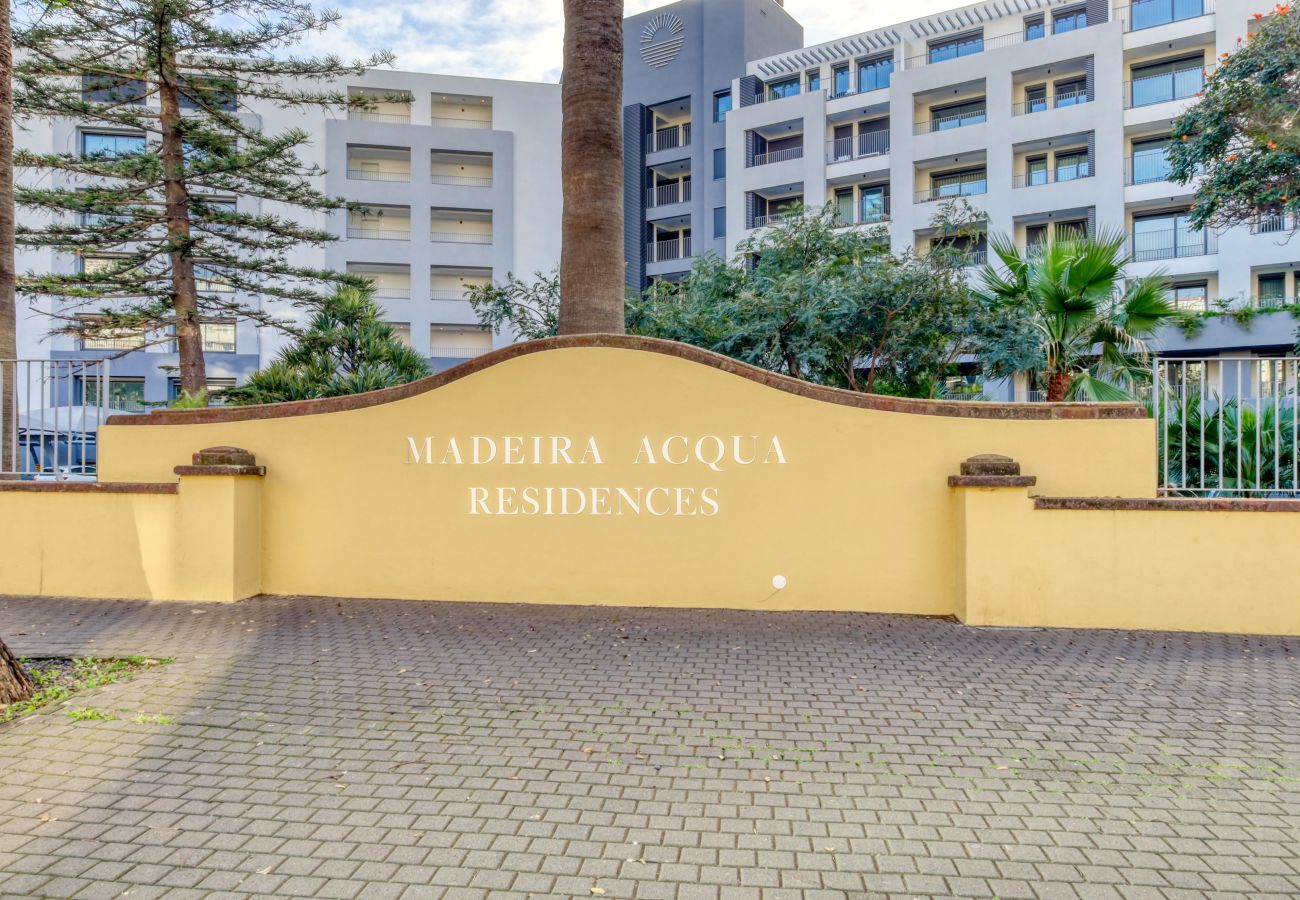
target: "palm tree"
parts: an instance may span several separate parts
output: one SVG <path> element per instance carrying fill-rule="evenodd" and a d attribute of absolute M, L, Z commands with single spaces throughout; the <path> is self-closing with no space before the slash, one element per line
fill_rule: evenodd
<path fill-rule="evenodd" d="M 562 96 L 562 174 L 563 210 L 560 279 L 562 294 L 558 331 L 562 334 L 624 333 L 623 164 L 621 91 L 623 55 L 622 0 L 564 0 L 565 27 Z"/>
<path fill-rule="evenodd" d="M 1041 338 L 1040 370 L 1047 380 L 1047 401 L 1080 400 L 1105 401 L 1132 401 L 1134 383 L 1146 376 L 1150 337 L 1177 314 L 1168 301 L 1167 283 L 1161 275 L 1125 279 L 1125 233 L 1110 230 L 1095 237 L 1064 240 L 1023 253 L 1008 236 L 994 235 L 989 241 L 1005 272 L 987 263 L 981 271 L 982 296 L 987 302 L 1014 304 L 1023 307 Z"/>

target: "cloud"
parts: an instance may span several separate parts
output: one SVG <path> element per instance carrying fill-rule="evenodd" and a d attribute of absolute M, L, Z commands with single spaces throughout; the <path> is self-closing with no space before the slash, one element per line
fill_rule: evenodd
<path fill-rule="evenodd" d="M 307 49 L 317 52 L 333 51 L 348 59 L 362 57 L 383 49 L 397 53 L 396 67 L 401 70 L 522 80 L 558 82 L 560 76 L 563 32 L 561 0 L 388 0 L 380 5 L 371 0 L 345 0 L 337 7 L 343 18 L 339 25 L 308 43 Z M 886 4 L 845 4 L 840 0 L 787 0 L 786 9 L 804 26 L 806 43 L 815 44 L 900 21 Z M 953 0 L 914 0 L 907 8 L 912 17 L 952 8 Z M 625 11 L 631 14 L 665 4 L 655 0 L 626 0 Z"/>

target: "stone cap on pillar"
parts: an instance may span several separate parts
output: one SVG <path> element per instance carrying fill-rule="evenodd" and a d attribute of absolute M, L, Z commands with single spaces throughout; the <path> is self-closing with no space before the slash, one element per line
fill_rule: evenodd
<path fill-rule="evenodd" d="M 997 454 L 981 454 L 969 458 L 960 464 L 960 475 L 949 475 L 948 482 L 950 487 L 1030 487 L 1036 484 L 1036 476 L 1021 475 L 1020 464 L 1009 457 Z"/>
<path fill-rule="evenodd" d="M 217 446 L 200 450 L 192 455 L 193 465 L 175 466 L 174 473 L 181 476 L 194 475 L 265 476 L 265 466 L 257 465 L 254 454 L 244 449 L 230 446 Z"/>

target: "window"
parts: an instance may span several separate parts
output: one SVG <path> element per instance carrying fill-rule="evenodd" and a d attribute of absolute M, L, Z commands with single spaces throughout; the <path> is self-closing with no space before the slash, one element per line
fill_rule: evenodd
<path fill-rule="evenodd" d="M 122 328 L 102 328 L 92 334 L 85 334 L 81 340 L 81 349 L 86 350 L 130 350 L 142 348 L 145 344 L 145 333 L 142 329 L 121 327 Z"/>
<path fill-rule="evenodd" d="M 226 389 L 235 387 L 237 381 L 233 378 L 210 378 L 205 381 L 209 394 L 209 406 L 222 406 L 226 404 L 220 392 Z M 177 400 L 182 394 L 180 378 L 169 378 L 168 383 L 168 400 Z"/>
<path fill-rule="evenodd" d="M 1135 31 L 1202 15 L 1204 11 L 1203 0 L 1134 0 L 1130 7 L 1131 15 L 1131 29 Z"/>
<path fill-rule="evenodd" d="M 1167 153 L 1170 141 L 1166 136 L 1142 141 L 1134 141 L 1132 148 L 1131 173 L 1132 184 L 1142 184 L 1167 180 L 1170 168 Z"/>
<path fill-rule="evenodd" d="M 967 34 L 932 42 L 928 45 L 928 61 L 933 63 L 982 52 L 983 48 L 983 36 L 981 31 Z"/>
<path fill-rule="evenodd" d="M 111 409 L 126 411 L 143 411 L 145 407 L 144 378 L 121 378 L 113 377 L 109 379 L 107 405 Z M 82 395 L 83 403 L 88 406 L 100 406 L 100 391 L 103 379 L 95 378 L 87 378 L 82 381 Z"/>
<path fill-rule="evenodd" d="M 820 90 L 820 69 L 812 69 L 807 71 L 805 76 L 806 86 L 807 93 L 813 93 Z"/>
<path fill-rule="evenodd" d="M 1257 299 L 1260 306 L 1278 306 L 1285 304 L 1286 292 L 1286 273 L 1259 274 Z"/>
<path fill-rule="evenodd" d="M 861 92 L 888 88 L 894 67 L 894 60 L 892 54 L 859 61 L 857 72 L 858 79 L 857 90 Z"/>
<path fill-rule="evenodd" d="M 236 353 L 236 322 L 232 320 L 200 322 L 203 349 L 204 353 Z"/>
<path fill-rule="evenodd" d="M 81 132 L 81 153 L 82 157 L 114 158 L 144 152 L 146 148 L 146 141 L 144 135 L 137 135 L 91 132 Z"/>
<path fill-rule="evenodd" d="M 1055 240 L 1060 241 L 1079 241 L 1087 238 L 1089 230 L 1086 220 L 1060 221 L 1055 225 Z"/>
<path fill-rule="evenodd" d="M 1048 245 L 1048 226 L 1044 224 L 1026 226 L 1026 240 L 1027 256 L 1039 252 Z"/>
<path fill-rule="evenodd" d="M 724 146 L 713 150 L 713 178 L 716 180 L 725 178 L 726 174 L 726 151 Z"/>
<path fill-rule="evenodd" d="M 715 92 L 713 96 L 713 122 L 719 122 L 724 121 L 728 112 L 732 109 L 732 95 L 730 90 Z"/>
<path fill-rule="evenodd" d="M 834 204 L 836 224 L 846 225 L 854 222 L 854 193 L 852 188 L 836 190 L 834 196 Z"/>
<path fill-rule="evenodd" d="M 832 70 L 833 90 L 833 96 L 837 97 L 849 94 L 851 90 L 850 73 L 850 69 L 847 63 L 834 66 Z"/>
<path fill-rule="evenodd" d="M 798 77 L 794 77 L 775 82 L 769 83 L 767 87 L 767 95 L 769 99 L 775 99 L 799 95 L 800 86 Z"/>
<path fill-rule="evenodd" d="M 1029 186 L 1046 184 L 1048 180 L 1048 172 L 1047 157 L 1043 155 L 1026 159 L 1026 175 L 1025 184 Z"/>
<path fill-rule="evenodd" d="M 724 238 L 726 234 L 726 207 L 717 207 L 713 209 L 713 238 Z"/>
<path fill-rule="evenodd" d="M 986 169 L 982 168 L 958 172 L 932 175 L 931 198 L 939 198 L 984 194 L 987 190 Z"/>
<path fill-rule="evenodd" d="M 1207 253 L 1207 232 L 1193 229 L 1186 213 L 1170 212 L 1137 217 L 1133 220 L 1133 257 L 1135 261 L 1141 261 L 1203 255 Z"/>
<path fill-rule="evenodd" d="M 930 114 L 930 121 L 931 131 L 940 131 L 982 123 L 986 120 L 986 101 L 982 98 L 977 100 L 939 107 L 932 107 Z"/>
<path fill-rule="evenodd" d="M 1175 308 L 1181 311 L 1198 312 L 1205 311 L 1208 307 L 1207 283 L 1203 282 L 1181 284 L 1173 286 L 1174 304 Z"/>
<path fill-rule="evenodd" d="M 1045 36 L 1045 23 L 1042 15 L 1026 18 L 1024 24 L 1024 36 L 1026 41 L 1030 41 L 1039 39 Z"/>
<path fill-rule="evenodd" d="M 1147 65 L 1132 67 L 1131 74 L 1130 102 L 1133 107 L 1191 97 L 1201 90 L 1204 84 L 1204 71 L 1203 54 Z"/>
<path fill-rule="evenodd" d="M 1055 181 L 1066 181 L 1090 176 L 1090 165 L 1087 150 L 1074 150 L 1076 151 L 1058 152 L 1055 158 Z"/>
<path fill-rule="evenodd" d="M 883 221 L 887 218 L 888 210 L 888 194 L 886 186 L 873 186 L 860 188 L 859 205 L 859 221 L 863 223 L 878 223 Z"/>
<path fill-rule="evenodd" d="M 1081 29 L 1087 27 L 1087 14 L 1085 6 L 1056 13 L 1053 18 L 1053 34 L 1059 34 Z"/>
<path fill-rule="evenodd" d="M 1058 108 L 1065 107 L 1087 102 L 1088 96 L 1086 77 L 1058 81 L 1054 85 L 1054 105 Z"/>
<path fill-rule="evenodd" d="M 236 97 L 233 91 L 233 80 L 209 76 L 188 75 L 183 77 L 180 89 L 180 108 L 185 109 L 197 109 L 214 108 L 221 111 L 234 112 L 237 108 Z"/>
<path fill-rule="evenodd" d="M 469 359 L 488 352 L 492 349 L 492 333 L 475 326 L 447 325 L 433 324 L 430 328 L 430 356 L 435 358 L 454 359 Z"/>
<path fill-rule="evenodd" d="M 143 81 L 132 79 L 125 79 L 109 75 L 82 75 L 82 100 L 87 102 L 119 105 L 125 103 L 139 104 L 144 102 L 146 87 Z"/>
<path fill-rule="evenodd" d="M 232 293 L 234 289 L 222 272 L 220 268 L 209 265 L 197 264 L 193 267 L 196 281 L 196 289 L 202 294 L 223 293 Z"/>
<path fill-rule="evenodd" d="M 1047 107 L 1047 90 L 1046 85 L 1037 85 L 1026 88 L 1026 110 L 1030 113 L 1044 111 Z"/>

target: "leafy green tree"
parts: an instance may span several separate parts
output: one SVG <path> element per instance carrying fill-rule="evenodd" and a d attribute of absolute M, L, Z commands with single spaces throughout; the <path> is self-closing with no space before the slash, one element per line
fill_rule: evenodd
<path fill-rule="evenodd" d="M 1291 230 L 1296 230 L 1300 204 L 1300 75 L 1300 17 L 1281 4 L 1270 15 L 1256 14 L 1252 33 L 1233 52 L 1221 54 L 1216 70 L 1207 72 L 1205 87 L 1199 100 L 1175 121 L 1170 153 L 1171 179 L 1186 185 L 1201 176 L 1190 214 L 1193 225 L 1222 227 L 1255 222 L 1264 217 L 1287 216 Z"/>
<path fill-rule="evenodd" d="M 557 270 L 548 275 L 537 271 L 534 282 L 524 282 L 510 272 L 504 284 L 471 285 L 466 289 L 466 297 L 481 324 L 494 332 L 511 331 L 523 340 L 534 340 L 557 334 L 560 305 L 559 274 Z"/>
<path fill-rule="evenodd" d="M 243 385 L 221 392 L 227 402 L 240 405 L 282 402 L 347 395 L 389 387 L 417 380 L 430 374 L 425 360 L 395 336 L 368 290 L 344 285 L 326 298 L 305 329 L 264 369 L 256 373 Z"/>
<path fill-rule="evenodd" d="M 628 304 L 629 331 L 696 344 L 757 366 L 804 379 L 859 391 L 924 396 L 938 395 L 945 376 L 955 374 L 960 357 L 978 352 L 977 339 L 1013 326 L 1002 318 L 1005 304 L 985 302 L 970 291 L 965 278 L 971 261 L 967 248 L 977 223 L 946 218 L 936 223 L 943 237 L 928 254 L 890 254 L 885 231 L 838 228 L 833 207 L 794 215 L 740 245 L 737 258 L 730 262 L 706 255 L 680 284 L 660 283 Z"/>
<path fill-rule="evenodd" d="M 1287 492 L 1295 488 L 1297 446 L 1288 437 L 1294 433 L 1296 409 L 1287 402 L 1265 397 L 1255 408 L 1236 397 L 1221 398 L 1207 393 L 1204 405 L 1200 394 L 1192 391 L 1182 396 L 1172 392 L 1155 399 L 1162 407 L 1160 419 L 1165 425 L 1158 446 L 1161 476 L 1169 486 L 1193 495 L 1206 490 L 1232 490 L 1242 496 L 1267 496 L 1272 490 Z"/>
<path fill-rule="evenodd" d="M 69 153 L 16 152 L 16 164 L 42 174 L 16 189 L 17 204 L 42 214 L 42 225 L 17 229 L 17 243 L 80 256 L 85 262 L 76 272 L 30 273 L 19 280 L 20 291 L 51 302 L 59 331 L 83 337 L 141 331 L 177 343 L 182 390 L 197 396 L 206 383 L 200 324 L 209 319 L 242 319 L 277 328 L 282 323 L 263 300 L 312 306 L 337 283 L 359 283 L 356 277 L 290 263 L 289 251 L 334 240 L 333 234 L 303 223 L 348 204 L 311 186 L 321 169 L 298 156 L 309 136 L 302 128 L 264 134 L 254 107 L 339 108 L 360 103 L 333 87 L 312 88 L 393 60 L 386 52 L 349 64 L 332 55 L 309 58 L 285 56 L 284 49 L 338 21 L 336 12 L 317 13 L 303 0 L 99 0 L 50 6 L 38 1 L 24 5 L 31 14 L 15 32 L 14 105 L 19 117 L 63 119 L 118 135 Z M 257 209 L 236 203 L 240 198 L 255 198 Z"/>
<path fill-rule="evenodd" d="M 986 263 L 981 272 L 982 297 L 1030 325 L 1038 340 L 1026 348 L 1021 335 L 1011 344 L 995 341 L 985 348 L 992 376 L 1003 376 L 1034 369 L 1046 382 L 1048 401 L 1079 400 L 1112 401 L 1132 400 L 1132 386 L 1148 374 L 1149 340 L 1159 327 L 1177 318 L 1169 302 L 1166 279 L 1153 275 L 1125 280 L 1125 234 L 1117 231 L 1077 240 L 1062 240 L 1024 255 L 1009 237 L 995 235 L 989 242 L 1006 272 Z"/>

